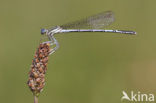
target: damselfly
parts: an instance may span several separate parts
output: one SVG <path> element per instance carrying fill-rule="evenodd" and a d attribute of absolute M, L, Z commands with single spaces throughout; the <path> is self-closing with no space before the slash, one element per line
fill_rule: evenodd
<path fill-rule="evenodd" d="M 103 32 L 116 33 L 127 34 L 134 35 L 137 33 L 134 31 L 118 30 L 109 30 L 99 29 L 109 25 L 113 22 L 114 22 L 114 16 L 113 12 L 109 11 L 105 11 L 107 12 L 103 12 L 89 17 L 84 19 L 82 19 L 78 21 L 72 22 L 64 25 L 58 26 L 53 27 L 49 29 L 41 29 L 41 34 L 46 34 L 48 37 L 50 41 L 47 41 L 51 43 L 51 45 L 56 45 L 52 50 L 50 54 L 51 54 L 56 51 L 59 47 L 59 45 L 57 41 L 54 36 L 54 34 L 62 33 L 77 32 Z"/>

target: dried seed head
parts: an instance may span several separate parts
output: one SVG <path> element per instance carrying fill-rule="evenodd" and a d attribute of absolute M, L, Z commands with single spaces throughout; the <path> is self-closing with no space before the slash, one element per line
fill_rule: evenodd
<path fill-rule="evenodd" d="M 45 75 L 47 68 L 48 57 L 50 52 L 50 44 L 48 43 L 41 43 L 38 48 L 36 52 L 35 53 L 34 59 L 33 59 L 30 72 L 29 73 L 29 78 L 27 83 L 30 89 L 36 97 L 37 96 L 38 96 L 41 91 L 42 91 L 45 84 Z"/>

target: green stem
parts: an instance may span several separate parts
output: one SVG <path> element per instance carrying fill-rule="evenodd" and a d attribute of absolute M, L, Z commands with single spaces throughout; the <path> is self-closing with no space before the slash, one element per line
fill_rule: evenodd
<path fill-rule="evenodd" d="M 38 97 L 34 96 L 34 103 L 38 103 Z"/>

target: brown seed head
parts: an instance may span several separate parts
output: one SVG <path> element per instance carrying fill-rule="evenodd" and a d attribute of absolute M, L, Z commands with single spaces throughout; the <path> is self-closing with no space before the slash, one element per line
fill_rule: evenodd
<path fill-rule="evenodd" d="M 36 97 L 37 96 L 38 96 L 41 91 L 42 91 L 45 84 L 45 75 L 47 68 L 48 57 L 50 52 L 50 44 L 48 43 L 41 43 L 38 48 L 36 52 L 35 53 L 34 59 L 33 59 L 30 72 L 29 73 L 29 78 L 27 83 L 30 89 Z"/>

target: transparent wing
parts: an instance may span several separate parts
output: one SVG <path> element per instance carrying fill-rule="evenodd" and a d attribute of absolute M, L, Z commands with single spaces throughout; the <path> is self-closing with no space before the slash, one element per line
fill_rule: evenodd
<path fill-rule="evenodd" d="M 114 16 L 113 12 L 109 11 L 105 11 L 107 12 L 104 12 L 91 16 L 87 18 L 83 19 L 73 22 L 60 26 L 61 27 L 64 29 L 88 29 L 86 28 L 91 29 L 97 29 L 102 28 L 106 26 L 112 24 L 110 23 L 114 22 Z"/>

